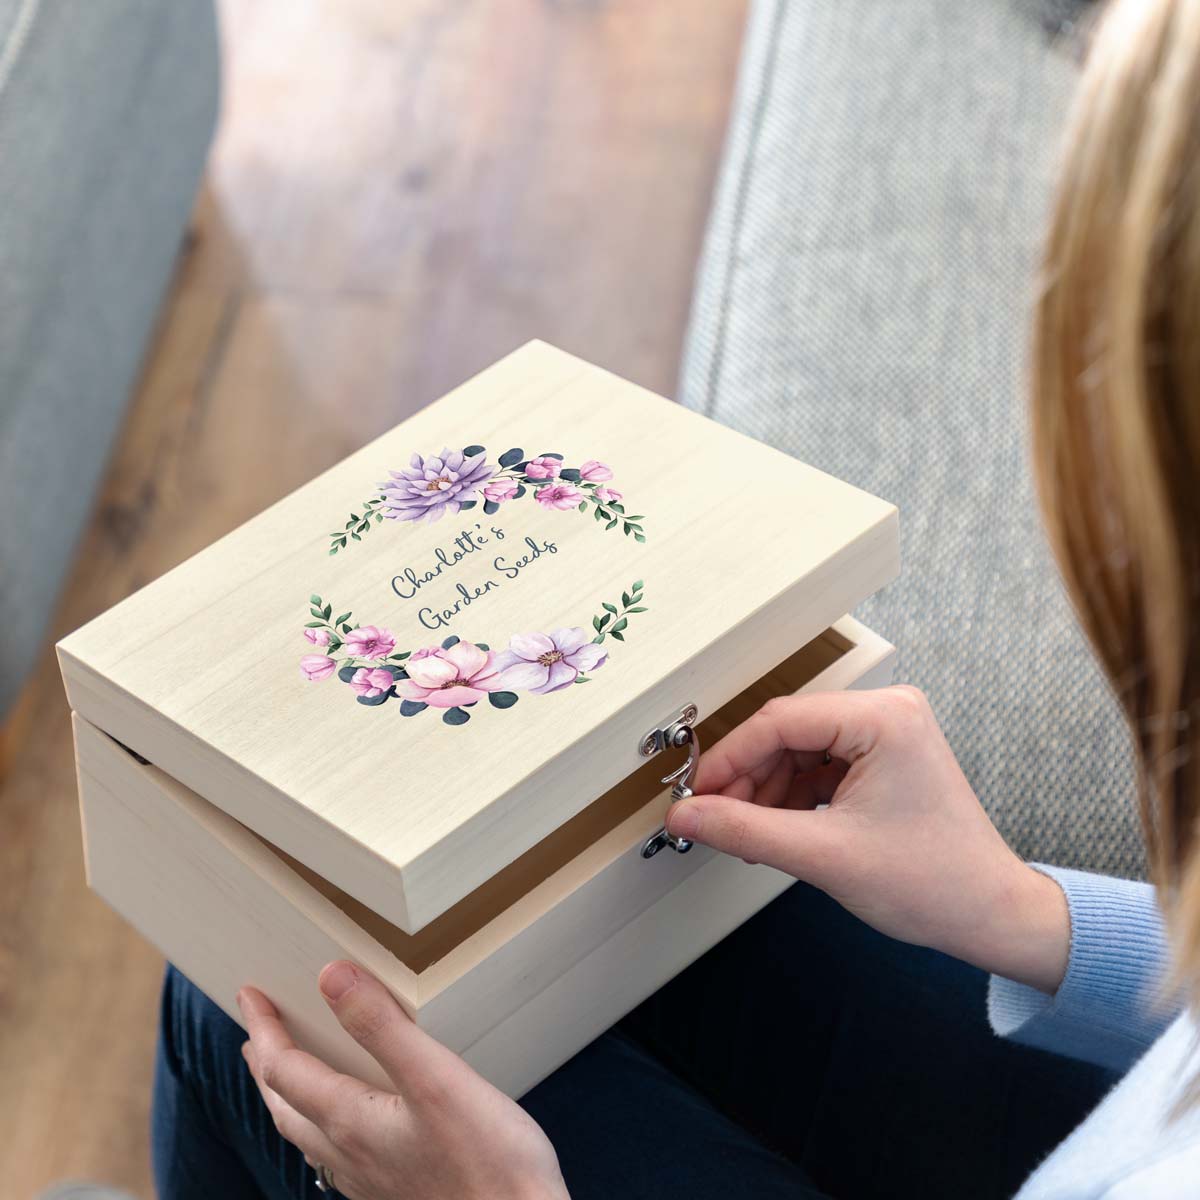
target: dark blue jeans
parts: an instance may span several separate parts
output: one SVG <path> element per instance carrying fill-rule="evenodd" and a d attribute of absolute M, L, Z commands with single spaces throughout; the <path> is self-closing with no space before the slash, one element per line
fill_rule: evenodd
<path fill-rule="evenodd" d="M 1005 1198 L 1097 1102 L 1115 1078 L 1102 1069 L 1005 1042 L 992 1035 L 985 1017 L 986 976 L 960 962 L 881 937 L 814 890 L 798 884 L 533 1090 L 521 1102 L 551 1137 L 574 1200 L 751 1198 Z M 167 971 L 154 1096 L 153 1149 L 160 1200 L 319 1200 L 301 1153 L 278 1137 L 239 1054 L 244 1033 L 173 968 Z"/>

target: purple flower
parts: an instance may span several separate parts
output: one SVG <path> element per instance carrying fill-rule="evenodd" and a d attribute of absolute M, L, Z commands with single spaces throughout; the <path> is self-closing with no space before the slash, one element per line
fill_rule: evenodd
<path fill-rule="evenodd" d="M 603 482 L 613 479 L 613 471 L 608 465 L 596 460 L 587 460 L 580 469 L 580 476 L 583 481 L 590 482 Z"/>
<path fill-rule="evenodd" d="M 557 478 L 562 468 L 561 460 L 550 457 L 543 456 L 528 460 L 525 470 L 526 477 L 533 480 L 543 480 Z"/>
<path fill-rule="evenodd" d="M 545 508 L 564 511 L 577 507 L 584 499 L 584 494 L 580 489 L 570 484 L 554 484 L 541 487 L 537 490 L 535 498 Z"/>
<path fill-rule="evenodd" d="M 306 628 L 303 632 L 305 638 L 314 645 L 319 646 L 327 646 L 330 642 L 330 632 L 326 629 L 320 629 Z"/>
<path fill-rule="evenodd" d="M 320 681 L 332 674 L 336 666 L 335 660 L 325 655 L 310 654 L 302 657 L 300 661 L 301 670 L 305 678 L 310 681 Z"/>
<path fill-rule="evenodd" d="M 389 630 L 369 625 L 355 628 L 345 636 L 345 650 L 351 657 L 364 658 L 384 658 L 395 649 L 395 635 Z"/>
<path fill-rule="evenodd" d="M 462 452 L 444 449 L 441 455 L 425 457 L 415 453 L 407 470 L 389 472 L 391 479 L 380 485 L 385 502 L 381 510 L 386 517 L 403 521 L 438 520 L 445 513 L 456 514 L 463 503 L 474 499 L 478 490 L 495 472 L 495 468 L 485 462 L 484 450 L 468 458 Z"/>
<path fill-rule="evenodd" d="M 499 672 L 500 683 L 504 688 L 542 694 L 559 690 L 573 683 L 581 673 L 598 668 L 605 662 L 607 655 L 600 645 L 591 642 L 583 628 L 561 628 L 549 634 L 534 633 L 514 635 L 507 650 L 498 652 L 494 657 L 494 666 Z"/>
<path fill-rule="evenodd" d="M 351 678 L 350 683 L 351 688 L 359 696 L 372 699 L 386 692 L 392 687 L 394 680 L 391 672 L 383 668 L 367 668 L 363 667 L 356 670 Z"/>
<path fill-rule="evenodd" d="M 623 494 L 618 490 L 606 487 L 599 487 L 594 490 L 593 495 L 602 502 L 611 503 L 619 502 L 622 498 Z"/>
<path fill-rule="evenodd" d="M 499 504 L 512 498 L 518 489 L 518 485 L 513 479 L 502 479 L 487 484 L 483 489 L 484 499 Z"/>

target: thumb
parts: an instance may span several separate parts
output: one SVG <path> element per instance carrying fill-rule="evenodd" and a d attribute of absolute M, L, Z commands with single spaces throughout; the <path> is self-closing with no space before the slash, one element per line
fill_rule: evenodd
<path fill-rule="evenodd" d="M 829 874 L 831 862 L 839 848 L 837 815 L 829 811 L 796 810 L 766 807 L 720 795 L 698 795 L 676 803 L 668 812 L 666 826 L 673 836 L 686 838 L 749 862 L 766 864 L 810 883 L 818 883 Z"/>
<path fill-rule="evenodd" d="M 458 1061 L 456 1056 L 416 1026 L 387 988 L 365 970 L 347 961 L 339 960 L 328 964 L 320 973 L 318 984 L 324 998 L 347 1033 L 373 1057 L 402 1093 L 406 1078 L 433 1073 L 447 1068 L 446 1060 Z"/>

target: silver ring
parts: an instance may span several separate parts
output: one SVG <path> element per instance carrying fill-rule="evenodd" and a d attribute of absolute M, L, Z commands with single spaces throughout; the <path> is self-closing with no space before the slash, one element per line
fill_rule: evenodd
<path fill-rule="evenodd" d="M 335 1190 L 332 1171 L 323 1164 L 317 1163 L 314 1169 L 316 1176 L 316 1185 L 319 1191 L 324 1192 L 332 1192 Z"/>

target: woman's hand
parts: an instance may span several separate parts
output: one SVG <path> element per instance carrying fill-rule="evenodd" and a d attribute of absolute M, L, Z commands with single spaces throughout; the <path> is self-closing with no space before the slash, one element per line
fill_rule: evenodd
<path fill-rule="evenodd" d="M 979 804 L 922 694 L 908 686 L 870 691 L 804 695 L 773 700 L 702 756 L 693 798 L 675 804 L 667 818 L 670 832 L 754 862 L 764 862 L 817 886 L 876 929 L 898 939 L 938 949 L 983 968 L 1052 993 L 1063 979 L 1069 947 L 1069 916 L 1059 885 L 1020 861 L 1008 848 Z"/>
<path fill-rule="evenodd" d="M 328 1167 L 336 1190 L 351 1200 L 473 1200 L 526 1200 L 568 1197 L 554 1150 L 539 1126 L 518 1106 L 477 1075 L 460 1058 L 416 1027 L 380 982 L 348 962 L 334 962 L 321 971 L 320 990 L 347 1032 L 377 1060 L 396 1087 L 393 1094 L 338 1072 L 294 1046 L 271 1002 L 254 988 L 243 988 L 237 998 L 250 1038 L 242 1051 L 280 1134 L 302 1150 L 310 1164 Z"/>

